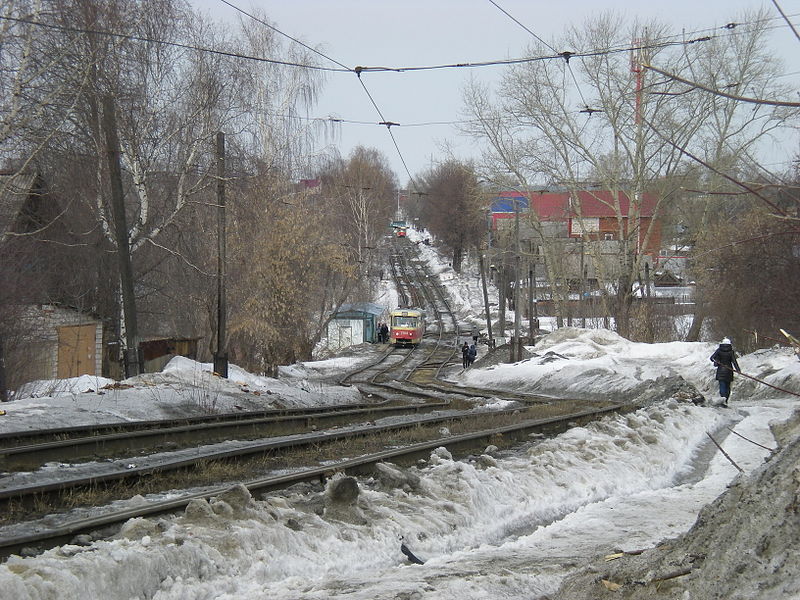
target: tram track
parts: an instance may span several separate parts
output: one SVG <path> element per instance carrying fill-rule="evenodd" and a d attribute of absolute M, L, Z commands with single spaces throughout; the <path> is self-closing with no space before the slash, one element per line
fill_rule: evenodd
<path fill-rule="evenodd" d="M 393 415 L 426 412 L 446 407 L 448 402 L 431 402 L 417 405 L 377 405 L 319 412 L 299 411 L 295 414 L 275 416 L 235 419 L 228 421 L 207 421 L 203 423 L 127 431 L 50 441 L 24 445 L 10 446 L 0 449 L 0 469 L 7 472 L 36 468 L 49 461 L 64 461 L 93 460 L 131 454 L 132 452 L 173 450 L 235 438 L 241 440 L 290 435 L 350 424 L 355 420 L 372 420 Z"/>
<path fill-rule="evenodd" d="M 350 474 L 370 473 L 376 463 L 390 461 L 403 466 L 411 465 L 414 461 L 425 458 L 436 447 L 445 447 L 456 456 L 465 456 L 470 453 L 479 452 L 489 443 L 502 448 L 527 440 L 531 433 L 553 435 L 573 426 L 589 422 L 602 416 L 627 408 L 620 405 L 609 405 L 602 407 L 592 406 L 583 410 L 572 410 L 557 416 L 522 419 L 520 411 L 491 415 L 494 420 L 510 415 L 516 422 L 445 436 L 431 436 L 421 441 L 405 444 L 401 447 L 388 447 L 385 437 L 378 437 L 377 444 L 381 446 L 356 458 L 331 460 L 301 467 L 291 474 L 268 475 L 243 482 L 251 494 L 262 493 L 310 480 L 323 480 L 335 472 Z M 17 535 L 0 535 L 0 557 L 6 557 L 32 545 L 38 550 L 73 541 L 76 535 L 93 532 L 110 526 L 117 528 L 128 519 L 174 512 L 185 508 L 192 500 L 217 496 L 229 488 L 230 484 L 210 491 L 184 493 L 179 499 L 156 500 L 134 509 L 111 510 L 106 513 L 65 522 L 51 527 L 43 527 L 33 533 L 28 532 Z M 337 442 L 332 435 L 320 434 L 314 439 L 307 440 L 311 445 Z M 477 420 L 487 420 L 487 415 L 476 415 Z M 36 492 L 40 495 L 56 490 L 42 490 Z M 130 477 L 141 477 L 145 473 L 133 473 Z M 101 535 L 110 535 L 106 529 Z M 190 461 L 185 466 L 196 464 Z M 450 421 L 459 420 L 451 416 Z"/>
<path fill-rule="evenodd" d="M 50 460 L 80 460 L 119 457 L 117 469 L 63 478 L 55 482 L 4 486 L 0 477 L 0 514 L 24 514 L 27 506 L 46 506 L 48 511 L 66 510 L 77 492 L 119 486 L 119 494 L 154 493 L 170 485 L 169 472 L 186 475 L 178 486 L 190 489 L 202 484 L 192 476 L 212 464 L 236 464 L 236 477 L 254 493 L 326 476 L 334 470 L 353 473 L 371 469 L 375 463 L 387 460 L 399 462 L 427 456 L 434 447 L 445 446 L 454 454 L 481 451 L 487 443 L 510 447 L 533 432 L 551 434 L 626 408 L 619 404 L 542 397 L 460 386 L 442 379 L 442 370 L 460 363 L 458 321 L 441 286 L 412 253 L 412 247 L 406 243 L 394 243 L 390 263 L 400 302 L 424 308 L 432 321 L 420 346 L 406 350 L 393 348 L 342 377 L 337 383 L 358 387 L 364 397 L 379 398 L 379 402 L 310 409 L 277 410 L 166 421 L 157 424 L 125 423 L 89 428 L 74 428 L 0 436 L 0 467 L 8 470 L 30 468 Z M 183 492 L 181 500 L 152 502 L 138 510 L 110 510 L 95 517 L 73 520 L 40 534 L 5 535 L 0 527 L 0 556 L 7 556 L 29 543 L 43 549 L 78 533 L 90 531 L 137 517 L 179 510 L 194 498 L 218 495 L 220 488 L 213 492 Z M 477 406 L 495 398 L 516 403 L 511 410 L 478 411 Z M 297 471 L 291 475 L 266 473 L 289 468 Z M 165 446 L 173 449 L 178 444 L 184 451 L 163 452 Z M 138 457 L 133 451 L 153 453 Z"/>

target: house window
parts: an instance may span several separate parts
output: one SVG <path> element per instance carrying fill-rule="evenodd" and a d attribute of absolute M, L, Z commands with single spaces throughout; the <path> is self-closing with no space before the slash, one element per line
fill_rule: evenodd
<path fill-rule="evenodd" d="M 572 219 L 571 224 L 571 231 L 573 236 L 580 235 L 584 233 L 589 233 L 598 232 L 600 227 L 599 218 L 583 217 L 585 218 L 580 218 Z"/>
<path fill-rule="evenodd" d="M 604 233 L 604 240 L 609 241 L 614 240 L 614 234 L 612 233 L 607 233 Z"/>

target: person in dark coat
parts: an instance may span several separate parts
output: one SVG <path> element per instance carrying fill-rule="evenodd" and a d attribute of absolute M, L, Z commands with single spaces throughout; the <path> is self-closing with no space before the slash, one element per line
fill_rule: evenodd
<path fill-rule="evenodd" d="M 477 356 L 477 349 L 475 344 L 474 343 L 469 347 L 468 358 L 468 366 L 471 366 L 472 364 L 475 360 Z"/>
<path fill-rule="evenodd" d="M 389 340 L 389 329 L 386 323 L 382 323 L 380 326 L 380 333 L 381 341 L 386 344 Z"/>
<path fill-rule="evenodd" d="M 469 347 L 467 342 L 464 343 L 461 349 L 462 353 L 462 365 L 465 370 L 469 365 Z"/>
<path fill-rule="evenodd" d="M 730 393 L 731 383 L 734 377 L 734 371 L 740 371 L 732 346 L 731 340 L 726 337 L 721 342 L 719 346 L 709 359 L 716 365 L 716 379 L 719 383 L 720 396 L 725 399 L 723 403 L 726 407 Z"/>

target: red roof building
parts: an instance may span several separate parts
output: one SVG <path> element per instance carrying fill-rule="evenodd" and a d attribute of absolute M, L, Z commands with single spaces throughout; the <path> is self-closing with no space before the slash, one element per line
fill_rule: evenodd
<path fill-rule="evenodd" d="M 553 222 L 566 223 L 567 238 L 579 238 L 583 236 L 590 240 L 620 240 L 620 223 L 623 236 L 627 236 L 631 228 L 631 210 L 638 211 L 638 247 L 642 253 L 658 257 L 661 241 L 660 223 L 654 219 L 658 199 L 651 194 L 644 194 L 641 203 L 633 206 L 627 194 L 622 191 L 596 190 L 573 192 L 524 192 L 509 191 L 501 192 L 493 201 L 491 207 L 492 228 L 496 230 L 501 220 L 514 218 L 516 209 L 522 214 L 527 214 L 531 205 L 540 222 Z M 649 230 L 649 238 L 645 247 L 645 239 Z"/>

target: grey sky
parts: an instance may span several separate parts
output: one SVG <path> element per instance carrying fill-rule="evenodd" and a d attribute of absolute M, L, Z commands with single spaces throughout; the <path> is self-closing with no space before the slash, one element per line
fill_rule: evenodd
<path fill-rule="evenodd" d="M 488 0 L 255 0 L 228 0 L 244 10 L 262 9 L 280 30 L 324 51 L 327 55 L 348 66 L 410 66 L 475 62 L 523 56 L 532 36 Z M 335 117 L 372 124 L 343 124 L 336 139 L 330 140 L 345 157 L 357 144 L 380 149 L 386 156 L 403 184 L 408 179 L 403 163 L 385 127 L 376 124 L 383 120 L 401 124 L 391 129 L 412 177 L 444 157 L 443 146 L 449 146 L 458 158 L 478 157 L 480 150 L 450 125 L 410 126 L 414 124 L 448 122 L 462 118 L 462 88 L 470 77 L 491 83 L 499 82 L 502 66 L 406 73 L 364 73 L 363 81 L 382 113 L 382 120 L 354 73 L 329 73 L 321 99 L 310 117 Z M 752 0 L 672 0 L 668 2 L 617 0 L 573 0 L 568 2 L 509 0 L 494 1 L 546 42 L 561 34 L 568 25 L 579 25 L 601 12 L 615 11 L 630 18 L 644 20 L 657 19 L 689 32 L 718 28 L 731 21 L 741 20 L 742 13 L 764 7 L 780 17 L 772 2 Z M 787 59 L 788 71 L 800 71 L 800 43 L 785 23 L 773 31 L 775 49 Z M 219 0 L 191 0 L 193 4 L 217 18 L 231 18 L 236 12 Z M 800 0 L 779 0 L 780 7 L 797 22 L 800 11 Z M 797 150 L 797 140 L 791 140 L 793 146 L 779 155 L 793 155 Z M 800 74 L 788 77 L 786 83 L 800 82 Z"/>

